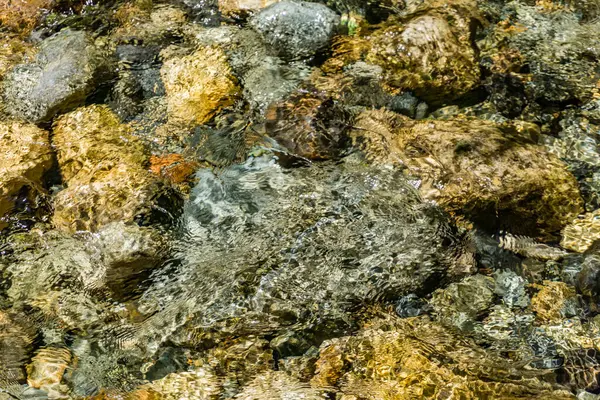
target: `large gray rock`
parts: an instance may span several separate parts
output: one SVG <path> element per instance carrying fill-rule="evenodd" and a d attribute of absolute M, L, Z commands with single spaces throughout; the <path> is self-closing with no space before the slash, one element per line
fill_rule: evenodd
<path fill-rule="evenodd" d="M 264 9 L 250 21 L 251 26 L 262 35 L 264 41 L 273 47 L 279 56 L 289 59 L 305 58 L 313 56 L 316 52 L 326 47 L 335 32 L 340 20 L 339 16 L 324 5 L 299 1 L 282 1 Z"/>
<path fill-rule="evenodd" d="M 458 239 L 438 208 L 422 202 L 417 193 L 400 172 L 384 168 L 366 167 L 358 160 L 346 160 L 340 164 L 323 164 L 286 171 L 266 156 L 224 169 L 217 177 L 211 170 L 201 170 L 197 175 L 201 183 L 193 190 L 183 218 L 184 240 L 176 246 L 180 266 L 157 285 L 148 289 L 138 304 L 140 312 L 152 315 L 136 333 L 136 342 L 153 349 L 165 340 L 192 346 L 199 330 L 207 329 L 225 333 L 232 329 L 256 334 L 279 333 L 293 325 L 293 330 L 312 329 L 322 337 L 347 328 L 357 315 L 356 310 L 361 304 L 396 299 L 413 292 L 427 293 L 456 271 Z M 234 326 L 228 326 L 228 321 L 237 321 Z"/>
<path fill-rule="evenodd" d="M 35 123 L 46 122 L 50 121 L 56 114 L 68 111 L 82 104 L 97 82 L 96 78 L 101 66 L 104 61 L 87 33 L 66 29 L 42 42 L 40 49 L 33 62 L 16 66 L 5 78 L 3 94 L 6 110 L 9 114 Z"/>

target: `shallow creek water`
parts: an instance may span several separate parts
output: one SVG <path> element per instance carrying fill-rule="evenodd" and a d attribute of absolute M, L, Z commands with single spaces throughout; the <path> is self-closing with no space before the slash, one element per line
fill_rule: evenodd
<path fill-rule="evenodd" d="M 328 0 L 138 0 L 132 1 L 0 0 L 0 399 L 320 399 L 353 400 L 430 399 L 600 399 L 600 252 L 600 145 L 600 3 L 594 0 Z"/>

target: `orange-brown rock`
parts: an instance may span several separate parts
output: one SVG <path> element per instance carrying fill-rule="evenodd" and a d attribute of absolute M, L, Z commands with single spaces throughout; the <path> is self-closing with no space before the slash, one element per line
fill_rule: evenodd
<path fill-rule="evenodd" d="M 27 367 L 27 381 L 28 385 L 34 388 L 43 390 L 50 393 L 60 393 L 62 389 L 58 387 L 62 380 L 64 374 L 71 361 L 71 354 L 69 350 L 65 348 L 56 348 L 46 347 L 38 350 Z"/>
<path fill-rule="evenodd" d="M 314 90 L 299 90 L 283 101 L 272 104 L 267 110 L 265 127 L 268 135 L 274 138 L 282 145 L 293 153 L 306 158 L 316 160 L 322 160 L 334 158 L 338 155 L 346 139 L 344 134 L 349 125 L 350 117 L 337 103 L 335 99 L 327 94 Z"/>
<path fill-rule="evenodd" d="M 35 26 L 44 9 L 48 9 L 53 2 L 52 0 L 0 0 L 0 26 L 4 26 L 12 31 L 26 36 Z"/>
<path fill-rule="evenodd" d="M 350 135 L 355 146 L 363 150 L 368 160 L 377 163 L 404 164 L 410 175 L 418 178 L 420 191 L 424 197 L 436 201 L 454 215 L 465 216 L 472 221 L 483 224 L 498 224 L 513 233 L 546 238 L 556 238 L 556 234 L 582 211 L 582 201 L 576 180 L 567 170 L 565 165 L 533 140 L 538 133 L 535 125 L 515 123 L 500 124 L 476 119 L 432 120 L 415 121 L 391 112 L 381 110 L 363 112 L 356 120 Z"/>
<path fill-rule="evenodd" d="M 198 163 L 185 160 L 183 156 L 176 153 L 160 156 L 150 156 L 150 171 L 167 179 L 174 184 L 180 184 L 189 180 L 199 166 Z"/>

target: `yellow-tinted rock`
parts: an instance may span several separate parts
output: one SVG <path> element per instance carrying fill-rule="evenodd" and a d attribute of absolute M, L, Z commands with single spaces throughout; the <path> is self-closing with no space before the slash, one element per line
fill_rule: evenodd
<path fill-rule="evenodd" d="M 530 138 L 538 133 L 534 125 L 513 123 L 499 125 L 489 121 L 462 119 L 439 121 L 428 120 L 414 121 L 391 112 L 379 110 L 363 112 L 357 119 L 350 134 L 355 146 L 363 150 L 368 160 L 377 163 L 403 163 L 408 169 L 408 173 L 420 179 L 420 191 L 424 197 L 436 201 L 454 215 L 465 216 L 472 221 L 484 224 L 498 220 L 512 233 L 550 239 L 582 211 L 582 201 L 576 181 L 560 160 Z"/>
<path fill-rule="evenodd" d="M 238 92 L 235 79 L 232 74 L 225 55 L 223 51 L 212 47 L 206 47 L 198 50 L 191 55 L 181 56 L 175 56 L 165 61 L 161 70 L 161 75 L 167 95 L 169 121 L 173 122 L 193 125 L 206 123 L 218 112 L 224 107 L 232 104 Z M 167 53 L 163 51 L 163 56 Z"/>
<path fill-rule="evenodd" d="M 140 395 L 144 390 L 154 394 L 155 397 L 148 397 L 164 400 L 195 399 L 202 400 L 214 399 L 219 392 L 219 380 L 209 369 L 199 368 L 194 371 L 175 373 L 153 382 L 137 391 Z M 141 396 L 132 398 L 146 398 Z"/>
<path fill-rule="evenodd" d="M 465 94 L 478 84 L 480 76 L 479 66 L 470 38 L 473 21 L 477 19 L 477 7 L 474 1 L 468 0 L 443 1 L 430 0 L 411 8 L 401 20 L 392 18 L 380 28 L 357 37 L 343 38 L 334 43 L 333 57 L 325 63 L 324 69 L 329 72 L 336 71 L 349 64 L 360 60 L 381 66 L 383 70 L 384 84 L 390 92 L 395 93 L 405 90 L 412 90 L 420 98 L 432 104 L 437 104 Z"/>
<path fill-rule="evenodd" d="M 311 388 L 308 383 L 304 383 L 280 371 L 269 371 L 258 376 L 236 396 L 236 399 L 243 400 L 268 400 L 291 399 L 316 400 L 324 400 L 328 398 L 323 389 L 315 388 Z"/>
<path fill-rule="evenodd" d="M 120 26 L 113 32 L 112 37 L 116 42 L 125 43 L 138 40 L 147 45 L 161 43 L 167 41 L 175 35 L 180 35 L 186 26 L 187 20 L 186 15 L 184 11 L 176 7 L 168 5 L 160 5 L 153 7 L 152 1 L 142 0 L 131 2 L 126 2 L 119 7 L 115 14 L 116 19 L 120 22 Z"/>
<path fill-rule="evenodd" d="M 52 4 L 52 0 L 0 0 L 0 26 L 6 27 L 12 31 L 26 36 L 33 28 L 44 10 Z"/>
<path fill-rule="evenodd" d="M 338 392 L 338 398 L 386 400 L 393 399 L 438 399 L 443 398 L 473 400 L 486 398 L 495 399 L 575 399 L 574 395 L 565 390 L 557 390 L 559 385 L 551 384 L 551 375 L 545 370 L 528 370 L 493 352 L 479 347 L 470 340 L 459 336 L 424 318 L 412 318 L 401 320 L 380 321 L 361 331 L 355 336 L 327 341 L 322 346 L 317 373 L 311 382 L 314 387 L 335 386 Z"/>
<path fill-rule="evenodd" d="M 592 212 L 587 213 L 573 220 L 570 224 L 566 226 L 562 233 L 561 246 L 566 249 L 582 253 L 586 251 L 595 241 L 600 239 L 600 210 L 596 210 Z"/>
<path fill-rule="evenodd" d="M 543 286 L 539 287 L 539 292 L 531 299 L 531 308 L 536 314 L 538 319 L 545 322 L 557 321 L 565 317 L 568 309 L 573 308 L 577 301 L 576 292 L 574 287 L 570 286 L 563 282 L 544 281 Z"/>
<path fill-rule="evenodd" d="M 256 11 L 266 7 L 279 1 L 280 0 L 219 0 L 219 8 L 222 13 L 227 14 L 233 14 Z"/>
<path fill-rule="evenodd" d="M 27 367 L 27 383 L 34 388 L 43 390 L 50 393 L 56 393 L 60 394 L 61 390 L 58 386 L 61 382 L 64 374 L 71 361 L 71 354 L 69 350 L 65 348 L 41 348 L 32 359 L 30 363 Z"/>
<path fill-rule="evenodd" d="M 0 230 L 7 225 L 3 221 L 14 207 L 16 198 L 23 190 L 27 190 L 26 196 L 29 200 L 33 201 L 37 195 L 44 192 L 42 181 L 43 176 L 52 166 L 53 155 L 51 149 L 47 132 L 33 125 L 14 122 L 0 122 Z"/>
<path fill-rule="evenodd" d="M 93 105 L 80 108 L 59 118 L 54 127 L 53 142 L 56 147 L 60 169 L 64 180 L 68 182 L 78 174 L 88 174 L 100 170 L 106 170 L 124 164 L 144 166 L 148 161 L 148 157 L 145 153 L 143 145 L 138 139 L 130 135 L 130 128 L 120 123 L 119 119 L 106 105 Z"/>
<path fill-rule="evenodd" d="M 22 323 L 13 315 L 0 310 L 0 385 L 8 385 L 25 382 L 25 365 L 30 355 L 36 335 L 35 331 L 30 324 Z"/>
<path fill-rule="evenodd" d="M 67 188 L 56 195 L 53 222 L 58 229 L 70 232 L 81 230 L 94 231 L 112 222 L 121 221 L 127 223 L 151 214 L 157 209 L 162 209 L 176 198 L 160 177 L 147 170 L 148 158 L 141 143 L 131 135 L 128 127 L 120 123 L 116 115 L 105 106 L 93 105 L 78 109 L 61 117 L 54 126 L 54 143 L 58 153 L 59 165 Z M 161 207 L 156 207 L 157 203 L 162 203 Z"/>
<path fill-rule="evenodd" d="M 83 230 L 95 231 L 103 226 L 115 221 L 133 222 L 137 216 L 151 213 L 153 206 L 161 193 L 165 192 L 166 188 L 163 182 L 154 174 L 138 166 L 123 164 L 107 170 L 100 170 L 89 175 L 83 174 L 77 176 L 69 182 L 69 187 L 56 195 L 54 204 L 55 210 L 53 221 L 56 228 L 68 232 Z"/>

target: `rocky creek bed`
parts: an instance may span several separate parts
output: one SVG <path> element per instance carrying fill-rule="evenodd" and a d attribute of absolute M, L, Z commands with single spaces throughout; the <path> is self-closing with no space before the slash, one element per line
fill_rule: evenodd
<path fill-rule="evenodd" d="M 239 399 L 243 400 L 538 399 L 600 400 L 600 2 L 596 0 L 96 0 L 0 0 L 0 399 Z"/>

